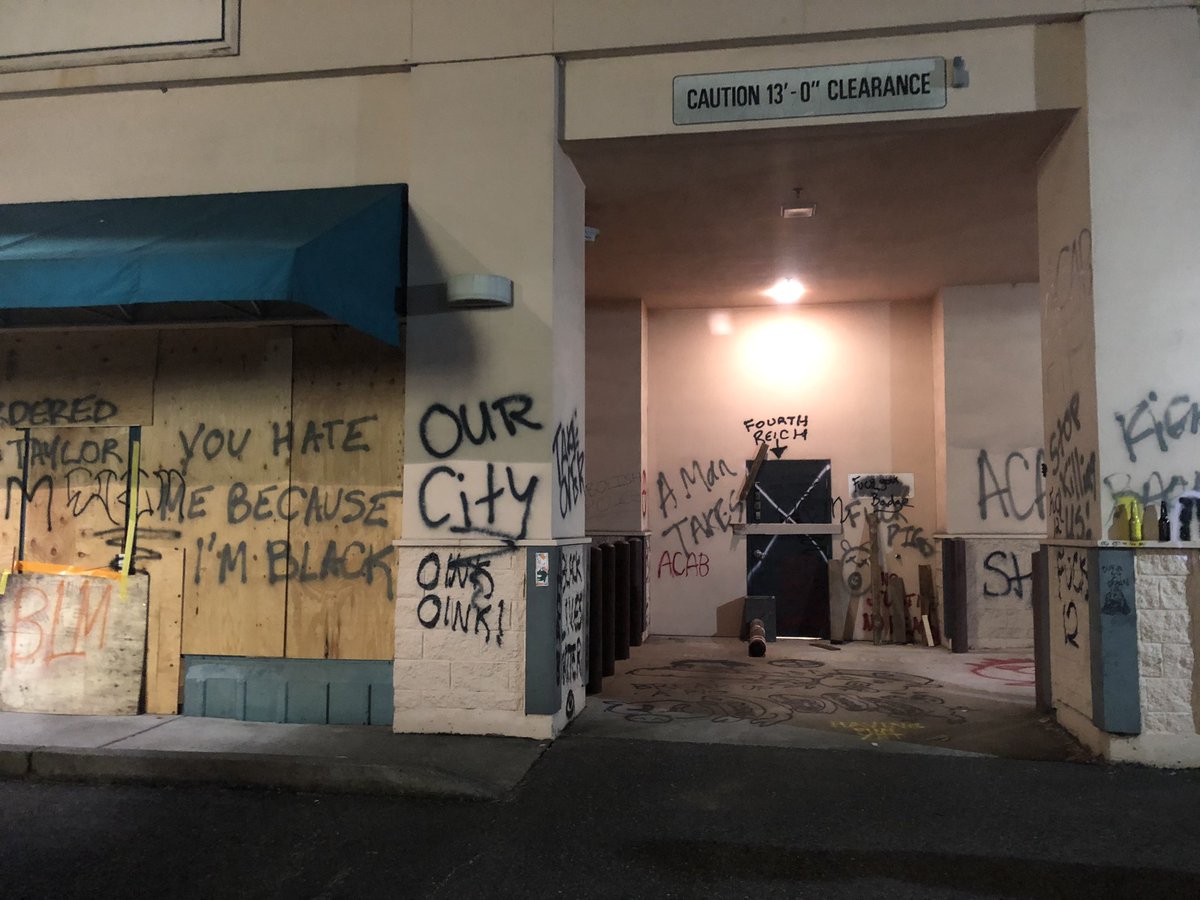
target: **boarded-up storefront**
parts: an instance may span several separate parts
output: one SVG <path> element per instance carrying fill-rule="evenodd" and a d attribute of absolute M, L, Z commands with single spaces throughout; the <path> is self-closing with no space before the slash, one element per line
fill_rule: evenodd
<path fill-rule="evenodd" d="M 173 713 L 178 703 L 180 656 L 362 660 L 390 660 L 394 593 L 391 544 L 399 521 L 402 458 L 403 368 L 401 352 L 343 326 L 271 327 L 10 334 L 0 340 L 4 363 L 2 455 L 6 488 L 0 558 L 82 569 L 118 569 L 133 514 L 133 569 L 150 573 L 147 710 Z M 136 501 L 131 514 L 127 485 L 136 470 Z"/>

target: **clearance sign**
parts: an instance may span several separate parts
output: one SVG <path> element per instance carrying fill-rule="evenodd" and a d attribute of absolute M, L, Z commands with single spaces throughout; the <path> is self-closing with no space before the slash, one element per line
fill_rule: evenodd
<path fill-rule="evenodd" d="M 816 67 L 676 76 L 673 83 L 673 122 L 678 125 L 788 118 L 872 113 L 944 108 L 946 104 L 946 62 L 942 57 Z"/>

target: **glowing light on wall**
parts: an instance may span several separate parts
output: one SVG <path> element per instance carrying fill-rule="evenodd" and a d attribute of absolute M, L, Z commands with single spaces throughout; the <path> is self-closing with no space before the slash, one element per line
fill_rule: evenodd
<path fill-rule="evenodd" d="M 731 335 L 734 329 L 731 315 L 726 312 L 715 312 L 709 315 L 709 329 L 711 334 L 718 336 L 724 336 Z"/>
<path fill-rule="evenodd" d="M 829 336 L 820 326 L 798 315 L 782 314 L 767 319 L 742 332 L 738 348 L 738 357 L 741 371 L 749 378 L 761 384 L 785 389 L 799 385 L 811 384 L 824 378 L 832 356 Z"/>
<path fill-rule="evenodd" d="M 795 278 L 780 278 L 769 288 L 763 292 L 778 303 L 783 304 L 794 304 L 805 294 L 807 290 L 804 284 Z"/>

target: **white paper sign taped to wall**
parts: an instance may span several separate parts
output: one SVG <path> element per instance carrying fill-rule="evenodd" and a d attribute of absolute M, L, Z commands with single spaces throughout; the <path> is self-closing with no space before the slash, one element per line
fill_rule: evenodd
<path fill-rule="evenodd" d="M 915 479 L 913 473 L 861 473 L 848 475 L 848 493 L 850 498 L 895 499 L 912 499 L 915 492 Z"/>

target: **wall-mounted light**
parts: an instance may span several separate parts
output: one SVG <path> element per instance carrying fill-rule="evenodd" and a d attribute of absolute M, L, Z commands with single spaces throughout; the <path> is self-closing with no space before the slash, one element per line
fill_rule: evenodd
<path fill-rule="evenodd" d="M 762 293 L 770 297 L 776 302 L 782 304 L 794 304 L 805 294 L 807 290 L 804 284 L 795 278 L 781 278 Z"/>
<path fill-rule="evenodd" d="M 447 282 L 447 304 L 453 308 L 465 309 L 507 307 L 513 306 L 513 284 L 512 280 L 502 276 L 490 274 L 464 274 L 450 277 Z"/>

